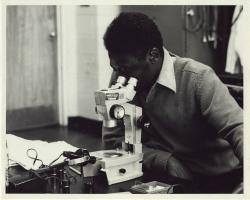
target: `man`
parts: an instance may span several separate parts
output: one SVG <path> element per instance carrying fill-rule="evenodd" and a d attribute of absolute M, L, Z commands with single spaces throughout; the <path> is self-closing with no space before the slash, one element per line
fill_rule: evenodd
<path fill-rule="evenodd" d="M 194 60 L 176 56 L 172 57 L 164 47 L 161 35 L 155 23 L 146 15 L 139 13 L 121 13 L 108 27 L 104 36 L 104 43 L 109 55 L 110 64 L 114 71 L 112 81 L 119 75 L 127 77 L 134 77 L 138 79 L 137 92 L 133 102 L 143 108 L 143 116 L 149 126 L 143 128 L 142 136 L 143 146 L 143 171 L 159 172 L 160 176 L 166 175 L 174 184 L 183 180 L 192 182 L 198 188 L 197 192 L 232 192 L 237 185 L 242 182 L 243 148 L 243 112 L 231 95 L 226 87 L 219 79 L 211 68 Z M 103 141 L 105 148 L 114 148 L 117 141 L 121 142 L 123 126 L 115 129 L 103 129 Z"/>

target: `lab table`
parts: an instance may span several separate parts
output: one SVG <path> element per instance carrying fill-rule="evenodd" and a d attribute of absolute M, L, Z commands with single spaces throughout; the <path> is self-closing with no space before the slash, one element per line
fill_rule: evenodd
<path fill-rule="evenodd" d="M 10 186 L 6 188 L 6 193 L 60 193 L 83 194 L 89 194 L 93 193 L 97 194 L 104 193 L 111 193 L 124 192 L 129 191 L 130 187 L 139 182 L 143 182 L 143 177 L 142 177 L 124 182 L 111 185 L 108 185 L 107 180 L 105 174 L 101 172 L 98 176 L 92 177 L 84 177 L 77 175 L 72 180 L 70 184 L 69 190 L 65 192 L 62 187 L 57 184 L 52 183 L 52 179 L 44 180 L 31 175 L 30 173 L 19 166 L 9 168 L 10 180 Z M 91 185 L 89 183 L 91 178 Z"/>
<path fill-rule="evenodd" d="M 130 188 L 136 184 L 140 183 L 144 183 L 154 181 L 158 181 L 163 182 L 168 184 L 172 184 L 164 174 L 157 174 L 157 172 L 148 171 L 144 171 L 143 176 L 135 179 L 126 181 L 121 183 L 117 183 L 112 185 L 108 185 L 106 175 L 104 172 L 99 172 L 98 176 L 88 178 L 75 175 L 74 181 L 71 181 L 70 185 L 70 189 L 68 192 L 72 194 L 107 193 L 128 192 Z M 14 134 L 23 138 L 31 140 L 41 140 L 49 142 L 54 142 L 60 140 L 66 141 L 66 142 L 79 148 L 87 148 L 90 152 L 93 151 L 101 150 L 101 134 L 97 133 L 93 134 L 90 130 L 80 131 L 72 131 L 65 128 L 60 127 L 55 129 L 51 128 L 39 130 L 33 130 L 15 133 Z M 20 166 L 9 167 L 9 174 L 10 186 L 6 189 L 6 193 L 64 193 L 65 191 L 62 191 L 62 187 L 60 187 L 54 183 L 52 183 L 51 179 L 47 180 L 44 180 L 35 176 Z M 181 189 L 175 192 L 180 193 L 185 192 L 185 193 L 190 191 Z M 65 168 L 71 173 L 69 174 L 75 174 L 70 170 L 69 170 L 67 165 Z M 90 179 L 92 184 L 88 184 Z"/>

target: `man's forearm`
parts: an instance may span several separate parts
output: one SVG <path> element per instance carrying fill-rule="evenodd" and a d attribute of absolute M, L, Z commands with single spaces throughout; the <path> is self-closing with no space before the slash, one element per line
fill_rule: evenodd
<path fill-rule="evenodd" d="M 157 170 L 164 171 L 166 170 L 166 166 L 167 162 L 171 155 L 171 153 L 164 151 L 148 147 L 149 146 L 143 145 L 143 165 L 145 169 L 153 169 Z"/>

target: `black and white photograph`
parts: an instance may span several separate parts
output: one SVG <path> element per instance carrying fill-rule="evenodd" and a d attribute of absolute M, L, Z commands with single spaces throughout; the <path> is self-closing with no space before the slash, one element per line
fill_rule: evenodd
<path fill-rule="evenodd" d="M 173 5 L 160 2 L 156 4 L 132 4 L 128 3 L 112 4 L 71 3 L 63 3 L 31 4 L 10 4 L 6 0 L 2 7 L 2 44 L 3 82 L 1 122 L 2 177 L 2 197 L 7 198 L 34 195 L 51 195 L 50 197 L 75 194 L 101 197 L 119 195 L 123 198 L 149 197 L 160 198 L 177 197 L 181 194 L 192 195 L 200 194 L 204 198 L 214 194 L 220 199 L 224 195 L 234 195 L 238 198 L 247 196 L 246 176 L 245 117 L 247 103 L 245 99 L 246 73 L 249 63 L 250 28 L 249 23 L 249 6 L 242 4 L 184 4 Z"/>

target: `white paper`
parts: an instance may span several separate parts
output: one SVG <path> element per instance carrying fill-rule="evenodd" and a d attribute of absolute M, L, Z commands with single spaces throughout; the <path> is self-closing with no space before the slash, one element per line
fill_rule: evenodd
<path fill-rule="evenodd" d="M 22 166 L 27 170 L 34 169 L 34 170 L 38 169 L 41 164 L 41 162 L 37 160 L 33 166 L 34 159 L 29 158 L 27 155 L 27 150 L 31 148 L 35 149 L 37 152 L 37 158 L 41 160 L 42 160 L 44 165 L 48 165 L 54 160 L 60 156 L 63 152 L 64 151 L 76 151 L 78 148 L 71 145 L 65 142 L 66 141 L 49 142 L 38 140 L 29 140 L 10 134 L 6 134 L 7 136 L 7 142 L 9 155 L 9 159 L 13 162 L 12 163 L 17 163 Z M 60 163 L 64 161 L 65 157 L 61 156 L 54 164 L 56 164 Z M 35 157 L 35 152 L 33 151 L 29 151 L 29 155 L 33 157 Z"/>

